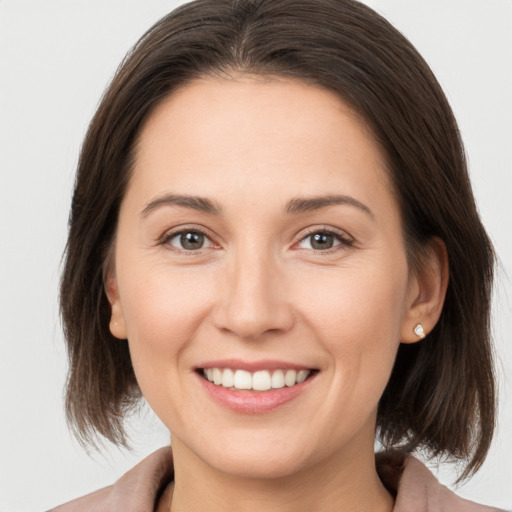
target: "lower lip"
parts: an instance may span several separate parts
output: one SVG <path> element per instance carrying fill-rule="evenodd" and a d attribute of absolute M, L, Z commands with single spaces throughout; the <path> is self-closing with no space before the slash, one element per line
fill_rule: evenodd
<path fill-rule="evenodd" d="M 309 385 L 311 380 L 315 377 L 316 373 L 307 378 L 304 382 L 293 386 L 280 388 L 267 391 L 247 391 L 245 390 L 237 391 L 213 384 L 198 374 L 198 377 L 203 387 L 214 401 L 223 406 L 237 413 L 250 414 L 259 414 L 272 411 L 276 409 L 280 406 L 298 397 Z"/>

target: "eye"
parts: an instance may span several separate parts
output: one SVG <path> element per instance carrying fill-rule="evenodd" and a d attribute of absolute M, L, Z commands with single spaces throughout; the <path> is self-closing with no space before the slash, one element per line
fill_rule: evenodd
<path fill-rule="evenodd" d="M 326 251 L 342 245 L 347 246 L 352 245 L 353 241 L 341 235 L 341 234 L 326 230 L 319 230 L 309 234 L 299 242 L 298 247 L 302 249 L 311 249 L 317 251 Z"/>
<path fill-rule="evenodd" d="M 169 234 L 162 242 L 184 251 L 194 251 L 213 246 L 212 242 L 205 233 L 197 230 L 185 230 Z"/>

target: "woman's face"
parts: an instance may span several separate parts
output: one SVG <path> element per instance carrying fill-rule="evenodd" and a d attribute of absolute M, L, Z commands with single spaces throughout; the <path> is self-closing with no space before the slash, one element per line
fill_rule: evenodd
<path fill-rule="evenodd" d="M 400 339 L 407 341 L 414 327 L 411 311 L 418 295 L 418 285 L 408 268 L 399 212 L 380 149 L 360 119 L 334 93 L 294 81 L 239 76 L 236 80 L 200 79 L 172 94 L 153 112 L 141 130 L 133 175 L 121 207 L 115 249 L 115 269 L 106 286 L 113 308 L 111 329 L 118 338 L 127 337 L 136 376 L 146 399 L 171 432 L 175 449 L 195 456 L 213 468 L 232 474 L 270 477 L 288 474 L 332 457 L 354 457 L 363 450 L 373 450 L 377 404 L 389 378 Z"/>

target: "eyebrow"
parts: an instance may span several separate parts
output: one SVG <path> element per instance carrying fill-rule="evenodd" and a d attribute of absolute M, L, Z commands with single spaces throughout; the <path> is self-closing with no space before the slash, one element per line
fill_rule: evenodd
<path fill-rule="evenodd" d="M 285 206 L 285 213 L 289 215 L 297 215 L 303 213 L 319 210 L 334 205 L 348 205 L 353 206 L 368 214 L 373 218 L 374 214 L 365 204 L 350 196 L 342 195 L 329 195 L 325 196 L 303 197 L 292 198 Z M 168 194 L 154 198 L 148 203 L 141 213 L 141 217 L 147 217 L 155 210 L 164 206 L 177 206 L 192 209 L 213 215 L 219 216 L 222 212 L 222 208 L 216 202 L 204 197 L 187 195 Z"/>
<path fill-rule="evenodd" d="M 353 206 L 361 210 L 374 219 L 374 215 L 368 206 L 356 199 L 350 196 L 342 195 L 326 195 L 328 196 L 308 197 L 299 197 L 291 199 L 287 204 L 285 208 L 285 213 L 294 215 L 317 210 L 334 205 L 348 205 Z"/>
<path fill-rule="evenodd" d="M 213 201 L 204 197 L 185 195 L 167 194 L 166 195 L 160 196 L 150 201 L 142 211 L 140 216 L 146 217 L 155 210 L 163 206 L 177 206 L 192 209 L 214 215 L 220 215 L 222 211 L 221 207 Z"/>

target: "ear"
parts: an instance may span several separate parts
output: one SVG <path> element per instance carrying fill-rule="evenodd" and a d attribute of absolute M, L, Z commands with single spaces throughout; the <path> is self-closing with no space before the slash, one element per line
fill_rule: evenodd
<path fill-rule="evenodd" d="M 113 272 L 109 272 L 106 277 L 105 282 L 105 288 L 106 294 L 111 306 L 111 318 L 109 326 L 111 334 L 115 337 L 121 339 L 126 339 L 127 335 L 125 321 L 120 299 L 117 281 L 115 274 Z"/>
<path fill-rule="evenodd" d="M 449 263 L 445 244 L 440 238 L 432 238 L 422 255 L 419 267 L 414 273 L 411 278 L 404 319 L 402 327 L 401 338 L 401 343 L 413 343 L 419 341 L 429 333 L 433 329 L 440 317 L 444 303 L 449 277 Z M 425 336 L 420 332 L 422 328 Z"/>

